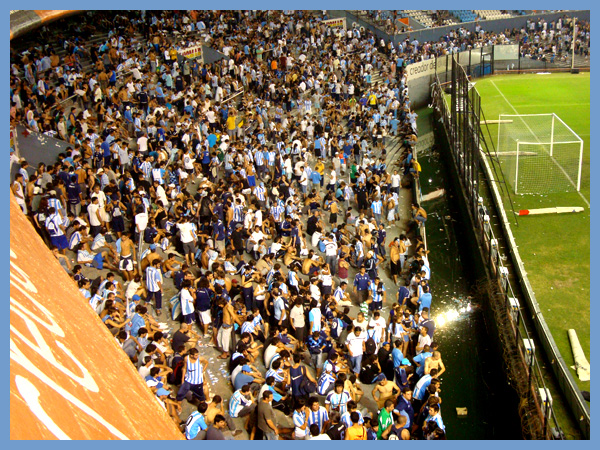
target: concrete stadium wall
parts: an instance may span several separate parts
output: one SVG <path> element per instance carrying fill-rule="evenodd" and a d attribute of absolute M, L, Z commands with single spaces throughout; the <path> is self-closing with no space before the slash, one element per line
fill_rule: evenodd
<path fill-rule="evenodd" d="M 183 439 L 182 434 L 152 393 L 113 337 L 39 236 L 27 218 L 20 210 L 12 194 L 10 198 L 10 370 L 9 382 L 10 402 L 10 439 Z"/>
<path fill-rule="evenodd" d="M 205 64 L 210 64 L 216 61 L 217 61 L 228 58 L 222 53 L 217 51 L 212 48 L 207 46 L 203 46 L 203 59 Z"/>

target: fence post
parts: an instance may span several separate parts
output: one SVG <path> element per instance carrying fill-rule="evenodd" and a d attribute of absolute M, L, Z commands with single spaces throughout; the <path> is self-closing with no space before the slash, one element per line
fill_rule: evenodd
<path fill-rule="evenodd" d="M 472 76 L 472 65 L 471 67 L 472 61 L 472 49 L 469 49 L 469 52 L 468 73 L 469 76 Z"/>

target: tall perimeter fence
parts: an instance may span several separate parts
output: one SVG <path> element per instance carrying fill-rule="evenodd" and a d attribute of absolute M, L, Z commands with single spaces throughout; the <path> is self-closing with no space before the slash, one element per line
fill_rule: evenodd
<path fill-rule="evenodd" d="M 458 178 L 488 277 L 488 283 L 479 287 L 490 297 L 490 304 L 499 333 L 508 378 L 520 397 L 519 412 L 523 427 L 524 438 L 533 439 L 560 439 L 564 438 L 553 407 L 550 389 L 544 379 L 544 361 L 541 349 L 549 361 L 559 386 L 574 416 L 578 419 L 583 436 L 590 439 L 590 411 L 557 348 L 549 331 L 524 273 L 522 263 L 511 255 L 514 265 L 509 266 L 502 261 L 508 256 L 502 254 L 499 243 L 505 236 L 510 249 L 517 249 L 512 234 L 501 236 L 495 234 L 489 218 L 492 214 L 484 204 L 482 194 L 486 180 L 493 179 L 488 157 L 484 157 L 484 145 L 480 128 L 481 106 L 480 96 L 471 83 L 466 69 L 460 65 L 460 57 L 448 58 L 448 70 L 444 72 L 444 79 L 434 72 L 435 81 L 432 91 L 432 103 L 436 118 L 446 134 L 455 171 Z M 488 186 L 497 203 L 500 197 L 497 184 L 492 182 Z M 503 208 L 499 208 L 503 224 L 509 223 Z M 527 302 L 527 309 L 520 304 L 519 298 Z"/>

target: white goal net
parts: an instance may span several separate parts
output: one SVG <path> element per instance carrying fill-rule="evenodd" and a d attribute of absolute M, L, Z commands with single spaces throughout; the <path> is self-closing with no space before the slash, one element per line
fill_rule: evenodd
<path fill-rule="evenodd" d="M 498 127 L 498 144 L 496 150 L 504 175 L 516 194 L 542 194 L 580 191 L 583 150 L 583 140 L 555 114 L 533 114 L 531 115 L 500 115 Z"/>

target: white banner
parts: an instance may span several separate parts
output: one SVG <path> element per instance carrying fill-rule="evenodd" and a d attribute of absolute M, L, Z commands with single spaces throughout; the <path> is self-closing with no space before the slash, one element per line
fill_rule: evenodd
<path fill-rule="evenodd" d="M 347 18 L 343 17 L 342 18 L 330 19 L 324 20 L 323 23 L 330 27 L 343 27 L 345 31 L 346 29 L 346 19 Z"/>
<path fill-rule="evenodd" d="M 417 78 L 433 75 L 435 72 L 436 63 L 434 58 L 427 60 L 411 64 L 406 67 L 407 75 L 407 81 L 411 81 Z"/>
<path fill-rule="evenodd" d="M 184 57 L 189 59 L 202 58 L 203 54 L 202 47 L 201 45 L 196 45 L 198 46 L 194 46 L 185 48 L 181 48 L 178 50 L 178 54 Z"/>

